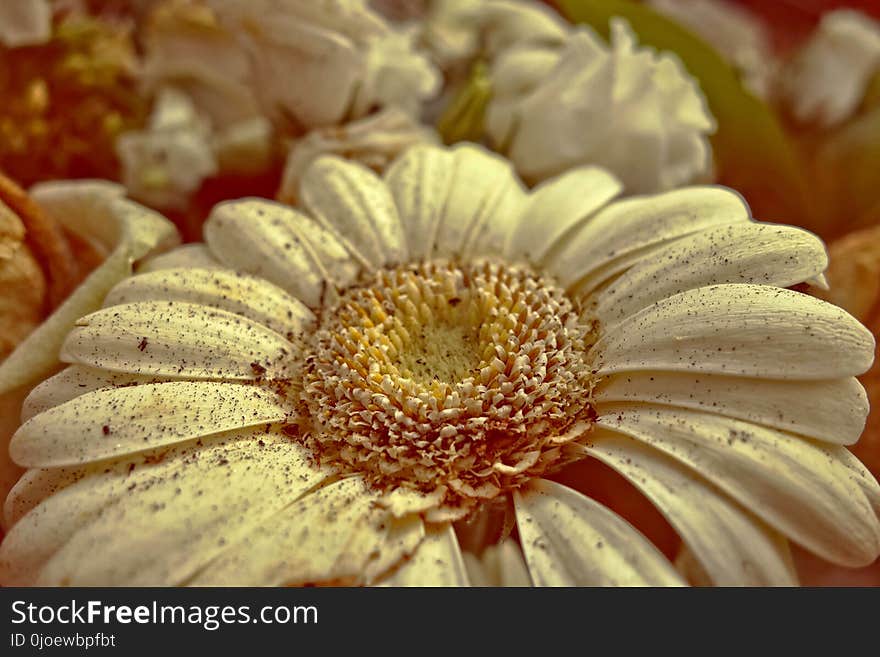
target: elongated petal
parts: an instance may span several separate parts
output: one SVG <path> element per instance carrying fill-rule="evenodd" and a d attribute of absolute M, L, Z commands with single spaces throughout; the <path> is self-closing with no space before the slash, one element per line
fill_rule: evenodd
<path fill-rule="evenodd" d="M 374 267 L 392 264 L 402 264 L 407 258 L 406 237 L 392 196 L 384 182 L 365 166 L 328 155 L 317 158 L 305 172 L 301 185 L 301 196 L 306 207 L 326 227 L 332 230 L 354 251 L 360 254 Z"/>
<path fill-rule="evenodd" d="M 593 289 L 616 271 L 613 265 L 618 261 L 627 262 L 627 256 L 640 256 L 647 250 L 710 227 L 749 221 L 749 210 L 742 198 L 730 190 L 719 187 L 692 187 L 653 196 L 639 197 L 611 204 L 570 234 L 565 234 L 551 246 L 541 263 L 567 287 L 576 286 L 585 293 Z"/>
<path fill-rule="evenodd" d="M 797 578 L 790 566 L 786 542 L 782 537 L 693 472 L 654 449 L 624 436 L 607 434 L 595 439 L 584 451 L 617 470 L 642 492 L 661 512 L 675 529 L 698 560 L 713 584 L 720 586 L 792 586 L 797 584 Z"/>
<path fill-rule="evenodd" d="M 682 584 L 681 578 L 657 548 L 627 522 L 602 505 L 565 486 L 546 480 L 538 479 L 514 494 L 516 518 L 525 557 L 533 582 L 538 586 L 653 586 Z"/>
<path fill-rule="evenodd" d="M 185 581 L 226 547 L 243 539 L 265 520 L 326 478 L 329 473 L 316 467 L 310 454 L 301 446 L 290 441 L 268 442 L 249 441 L 232 450 L 222 449 L 204 457 L 186 461 L 174 476 L 134 490 L 119 498 L 92 521 L 81 528 L 47 561 L 36 582 L 44 586 L 60 584 L 117 586 L 172 585 Z"/>
<path fill-rule="evenodd" d="M 752 283 L 785 287 L 806 281 L 824 271 L 828 261 L 824 245 L 815 235 L 794 227 L 752 223 L 737 223 L 708 229 L 677 241 L 635 265 L 596 297 L 593 315 L 605 325 L 613 324 L 662 299 L 684 291 L 719 283 Z"/>
<path fill-rule="evenodd" d="M 277 285 L 302 301 L 311 308 L 318 308 L 324 299 L 327 288 L 334 285 L 344 287 L 356 278 L 359 267 L 345 248 L 332 233 L 305 215 L 287 206 L 262 199 L 242 199 L 219 204 L 213 208 L 204 228 L 205 240 L 214 256 L 228 267 L 261 277 Z"/>
<path fill-rule="evenodd" d="M 469 580 L 455 532 L 451 524 L 430 526 L 426 529 L 425 538 L 408 561 L 396 571 L 387 583 L 392 586 L 469 586 Z"/>
<path fill-rule="evenodd" d="M 137 491 L 144 491 L 173 480 L 189 464 L 199 460 L 216 464 L 240 448 L 260 444 L 276 455 L 291 440 L 276 427 L 238 430 L 164 448 L 160 457 L 154 452 L 113 461 L 76 467 L 28 471 L 9 496 L 6 507 L 7 518 L 16 522 L 0 547 L 0 580 L 7 584 L 32 585 L 43 564 L 78 531 L 91 523 L 106 508 Z"/>
<path fill-rule="evenodd" d="M 190 268 L 213 269 L 220 269 L 225 268 L 211 253 L 207 246 L 202 243 L 189 243 L 145 259 L 136 269 L 136 273 L 147 273 L 167 269 Z"/>
<path fill-rule="evenodd" d="M 33 417 L 19 428 L 10 444 L 10 454 L 18 464 L 28 467 L 55 467 L 84 463 L 174 444 L 225 431 L 285 420 L 290 415 L 290 408 L 282 397 L 256 386 L 230 383 L 181 381 L 105 389 L 85 394 Z"/>
<path fill-rule="evenodd" d="M 155 272 L 132 277 L 117 285 L 104 300 L 105 307 L 145 301 L 176 301 L 202 305 L 231 312 L 263 325 L 284 336 L 291 342 L 295 342 L 315 327 L 315 318 L 312 312 L 300 301 L 266 280 L 231 271 L 211 269 L 164 269 Z"/>
<path fill-rule="evenodd" d="M 845 311 L 812 297 L 789 290 L 760 285 L 730 284 L 698 288 L 665 299 L 627 318 L 597 342 L 592 351 L 600 375 L 639 370 L 691 371 L 779 379 L 831 379 L 856 375 L 866 371 L 873 361 L 874 339 L 869 331 Z"/>
<path fill-rule="evenodd" d="M 155 383 L 160 381 L 160 377 L 112 372 L 86 366 L 72 365 L 37 385 L 25 399 L 22 408 L 21 421 L 25 422 L 36 415 L 44 411 L 87 393 L 106 388 L 121 387 L 144 383 Z"/>
<path fill-rule="evenodd" d="M 646 371 L 614 374 L 602 380 L 593 395 L 598 407 L 617 402 L 642 402 L 694 409 L 748 421 L 829 442 L 843 444 L 855 444 L 863 430 L 868 411 L 868 402 L 863 386 L 854 378 L 813 381 L 780 381 L 676 372 Z"/>
<path fill-rule="evenodd" d="M 500 544 L 487 546 L 480 557 L 466 551 L 463 556 L 471 586 L 484 587 L 494 586 L 509 587 L 531 587 L 532 583 L 522 551 L 518 544 L 512 538 L 504 539 Z"/>
<path fill-rule="evenodd" d="M 786 536 L 827 560 L 844 565 L 857 566 L 869 564 L 880 554 L 880 525 L 858 483 L 847 477 L 842 477 L 833 457 L 804 439 L 764 427 L 700 412 L 644 405 L 633 407 L 622 405 L 617 408 L 606 408 L 597 420 L 597 426 L 636 438 L 686 464 Z"/>
<path fill-rule="evenodd" d="M 388 542 L 387 514 L 375 506 L 377 495 L 369 490 L 360 477 L 349 477 L 328 485 L 304 497 L 258 525 L 238 544 L 227 550 L 200 572 L 190 583 L 194 585 L 270 585 L 320 583 L 358 583 L 363 581 L 366 565 L 384 551 L 394 552 L 401 543 Z M 397 560 L 403 559 L 406 553 L 397 553 Z"/>
<path fill-rule="evenodd" d="M 172 376 L 181 378 L 254 380 L 292 378 L 296 367 L 296 346 L 279 334 L 262 325 L 230 312 L 189 303 L 148 301 L 116 306 L 93 313 L 80 320 L 63 345 L 61 356 L 63 361 L 134 374 Z"/>
<path fill-rule="evenodd" d="M 466 257 L 499 253 L 525 200 L 525 195 L 510 163 L 480 147 L 464 143 L 453 150 L 452 178 L 448 196 L 444 205 L 437 232 L 434 254 L 443 257 Z"/>
<path fill-rule="evenodd" d="M 453 156 L 448 150 L 428 145 L 418 145 L 409 149 L 390 166 L 385 175 L 385 180 L 394 198 L 407 241 L 411 259 L 423 259 L 429 257 L 434 251 L 439 224 L 452 180 L 453 167 Z"/>
<path fill-rule="evenodd" d="M 546 265 L 545 256 L 550 247 L 571 231 L 575 231 L 597 211 L 621 193 L 622 185 L 612 174 L 598 167 L 588 166 L 573 169 L 536 187 L 528 200 L 526 208 L 518 219 L 515 229 L 510 232 L 505 248 L 505 255 L 513 259 L 523 257 L 532 262 Z"/>

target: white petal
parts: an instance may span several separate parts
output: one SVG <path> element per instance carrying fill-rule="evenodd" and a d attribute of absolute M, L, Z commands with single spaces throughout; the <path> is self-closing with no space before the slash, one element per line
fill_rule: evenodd
<path fill-rule="evenodd" d="M 172 585 L 182 583 L 228 546 L 237 543 L 267 519 L 326 478 L 329 473 L 314 466 L 311 455 L 299 445 L 290 441 L 271 442 L 250 440 L 234 449 L 219 449 L 186 461 L 176 474 L 135 489 L 118 499 L 91 522 L 84 525 L 47 561 L 36 582 L 43 586 L 59 584 L 117 586 Z"/>
<path fill-rule="evenodd" d="M 335 156 L 325 155 L 316 159 L 305 172 L 301 185 L 301 196 L 306 207 L 327 228 L 334 231 L 351 250 L 360 254 L 374 267 L 403 263 L 407 260 L 406 238 L 391 193 L 383 181 L 371 170 L 357 163 L 347 161 Z"/>
<path fill-rule="evenodd" d="M 81 467 L 28 471 L 8 498 L 6 508 L 7 518 L 16 522 L 0 547 L 0 580 L 5 583 L 30 584 L 38 574 L 40 567 L 78 531 L 87 526 L 107 507 L 137 491 L 145 491 L 179 477 L 181 470 L 202 459 L 207 463 L 215 463 L 238 449 L 262 442 L 273 453 L 286 449 L 290 439 L 277 428 L 260 427 L 226 433 L 183 444 L 170 446 L 158 454 L 154 452 L 112 462 L 104 462 Z"/>
<path fill-rule="evenodd" d="M 79 464 L 166 446 L 225 431 L 285 420 L 291 411 L 282 397 L 256 386 L 232 383 L 183 381 L 141 385 L 100 390 L 83 395 L 34 417 L 20 427 L 12 439 L 9 448 L 13 460 L 26 467 L 54 467 Z"/>
<path fill-rule="evenodd" d="M 407 241 L 411 259 L 425 259 L 433 253 L 439 224 L 452 181 L 453 155 L 448 150 L 430 145 L 418 145 L 409 149 L 390 166 L 385 175 L 386 182 L 394 198 Z"/>
<path fill-rule="evenodd" d="M 370 490 L 359 477 L 348 477 L 312 492 L 254 527 L 240 543 L 227 550 L 200 572 L 190 583 L 194 585 L 299 585 L 313 583 L 359 583 L 363 581 L 366 565 L 384 551 L 395 551 L 396 545 L 387 543 L 387 514 L 374 506 L 378 496 Z"/>
<path fill-rule="evenodd" d="M 108 295 L 104 303 L 105 307 L 145 301 L 174 301 L 192 303 L 223 310 L 245 317 L 286 337 L 288 341 L 295 343 L 314 329 L 316 319 L 312 312 L 301 302 L 266 280 L 231 271 L 211 269 L 164 269 L 156 272 L 134 276 L 117 285 Z"/>
<path fill-rule="evenodd" d="M 22 407 L 21 421 L 25 422 L 40 413 L 87 393 L 106 388 L 123 387 L 143 383 L 155 383 L 163 380 L 158 377 L 112 372 L 85 366 L 72 365 L 37 385 L 26 397 Z"/>
<path fill-rule="evenodd" d="M 108 308 L 91 314 L 79 320 L 62 347 L 61 357 L 65 362 L 83 364 L 115 371 L 147 375 L 177 376 L 181 378 L 254 380 L 292 378 L 296 369 L 298 348 L 279 334 L 262 325 L 230 312 L 189 303 L 146 301 Z"/>
<path fill-rule="evenodd" d="M 684 238 L 653 254 L 651 258 L 640 261 L 595 297 L 596 306 L 592 315 L 605 325 L 610 325 L 662 299 L 687 290 L 720 283 L 751 283 L 787 287 L 803 282 L 823 272 L 827 266 L 828 260 L 824 245 L 815 235 L 794 227 L 753 223 L 739 223 L 712 228 Z"/>
<path fill-rule="evenodd" d="M 653 586 L 682 584 L 680 576 L 655 546 L 624 520 L 599 503 L 555 482 L 538 479 L 514 494 L 516 518 L 525 557 L 532 579 L 536 586 Z"/>
<path fill-rule="evenodd" d="M 623 268 L 668 242 L 711 227 L 749 221 L 749 209 L 741 197 L 731 190 L 720 187 L 691 187 L 657 195 L 627 199 L 608 206 L 570 234 L 565 234 L 552 245 L 541 263 L 567 287 L 576 286 L 586 294 Z"/>
<path fill-rule="evenodd" d="M 860 374 L 868 369 L 873 361 L 874 339 L 871 333 L 848 313 L 830 304 L 794 291 L 768 286 L 744 284 L 727 284 L 700 288 L 669 297 L 626 319 L 598 341 L 591 351 L 600 375 L 637 370 L 683 370 L 741 376 L 756 376 L 775 379 L 833 379 Z"/>
<path fill-rule="evenodd" d="M 513 172 L 512 165 L 501 157 L 472 144 L 463 144 L 453 148 L 452 178 L 439 223 L 433 254 L 443 257 L 467 257 L 496 254 L 500 252 L 526 197 L 521 184 Z"/>
<path fill-rule="evenodd" d="M 219 269 L 224 267 L 211 253 L 207 246 L 202 243 L 188 243 L 161 254 L 145 259 L 136 269 L 137 273 L 145 273 L 174 268 L 186 268 Z"/>
<path fill-rule="evenodd" d="M 854 378 L 813 381 L 781 381 L 677 372 L 648 371 L 614 374 L 602 380 L 593 394 L 598 407 L 617 402 L 645 402 L 701 410 L 752 422 L 833 443 L 854 444 L 863 431 L 868 411 L 868 402 L 863 386 Z"/>
<path fill-rule="evenodd" d="M 322 303 L 328 285 L 346 286 L 356 278 L 359 267 L 336 237 L 309 217 L 287 206 L 262 199 L 244 199 L 224 202 L 214 207 L 204 227 L 205 240 L 214 255 L 225 265 L 266 279 L 292 294 L 311 308 L 318 308 Z"/>
<path fill-rule="evenodd" d="M 597 437 L 583 450 L 616 470 L 630 481 L 657 507 L 679 534 L 698 560 L 713 584 L 719 586 L 797 586 L 797 579 L 789 564 L 787 544 L 782 537 L 693 472 L 657 451 L 634 440 L 621 436 L 607 433 Z"/>
<path fill-rule="evenodd" d="M 471 586 L 486 587 L 492 586 L 509 587 L 531 587 L 532 583 L 522 551 L 518 544 L 512 538 L 507 538 L 499 544 L 487 546 L 479 557 L 466 551 L 463 556 Z"/>
<path fill-rule="evenodd" d="M 598 167 L 586 166 L 573 169 L 536 187 L 531 194 L 526 208 L 517 221 L 515 229 L 510 232 L 504 253 L 513 260 L 521 257 L 546 266 L 545 256 L 550 247 L 570 231 L 575 230 L 598 210 L 620 194 L 622 187 L 620 183 L 612 174 Z"/>
<path fill-rule="evenodd" d="M 410 558 L 392 576 L 388 581 L 390 586 L 413 587 L 469 586 L 469 580 L 455 532 L 451 524 L 432 526 L 426 529 L 425 538 Z"/>
<path fill-rule="evenodd" d="M 636 438 L 688 465 L 777 530 L 823 558 L 842 565 L 857 566 L 869 564 L 880 554 L 880 525 L 858 483 L 847 477 L 842 477 L 833 457 L 804 439 L 764 427 L 699 412 L 660 407 L 622 405 L 617 408 L 606 408 L 597 420 L 597 426 Z"/>

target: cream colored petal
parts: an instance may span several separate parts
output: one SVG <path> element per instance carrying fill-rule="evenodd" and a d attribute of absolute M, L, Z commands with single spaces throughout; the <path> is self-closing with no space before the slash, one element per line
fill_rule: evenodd
<path fill-rule="evenodd" d="M 641 491 L 660 511 L 680 535 L 715 586 L 797 586 L 797 578 L 789 564 L 787 543 L 783 538 L 692 471 L 648 446 L 627 437 L 606 433 L 595 438 L 583 452 L 602 461 L 619 472 Z"/>
<path fill-rule="evenodd" d="M 336 237 L 309 217 L 287 206 L 262 199 L 243 199 L 221 203 L 214 207 L 204 227 L 205 240 L 214 256 L 228 267 L 255 275 L 270 281 L 304 302 L 311 309 L 321 305 L 330 286 L 346 287 L 356 276 L 360 268 Z"/>
<path fill-rule="evenodd" d="M 278 427 L 262 427 L 234 431 L 164 448 L 159 452 L 145 453 L 128 459 L 92 464 L 80 467 L 28 471 L 11 492 L 6 505 L 6 519 L 16 523 L 0 547 L 0 581 L 24 585 L 33 583 L 42 565 L 80 529 L 89 525 L 103 510 L 125 497 L 174 480 L 184 468 L 203 458 L 205 463 L 214 463 L 242 447 L 261 441 L 271 454 L 285 449 L 290 440 Z"/>
<path fill-rule="evenodd" d="M 443 257 L 467 257 L 499 254 L 526 198 L 523 188 L 508 161 L 476 145 L 462 144 L 453 149 L 452 171 L 449 191 L 438 223 L 433 255 Z"/>
<path fill-rule="evenodd" d="M 224 266 L 213 256 L 207 246 L 202 243 L 188 243 L 164 253 L 158 254 L 144 260 L 136 269 L 136 273 L 145 273 L 168 269 L 187 268 L 220 269 Z"/>
<path fill-rule="evenodd" d="M 726 284 L 698 288 L 669 297 L 627 318 L 597 342 L 591 352 L 600 375 L 639 370 L 687 371 L 768 378 L 813 380 L 838 378 L 861 374 L 871 366 L 874 353 L 874 338 L 866 328 L 844 311 L 830 304 L 794 291 L 767 286 L 746 284 Z"/>
<path fill-rule="evenodd" d="M 41 585 L 163 586 L 183 583 L 224 549 L 249 535 L 266 520 L 327 478 L 330 473 L 315 466 L 311 454 L 298 444 L 290 441 L 271 442 L 250 440 L 234 449 L 222 449 L 187 460 L 175 475 L 135 489 L 105 508 L 93 521 L 82 526 L 44 565 L 36 582 Z"/>
<path fill-rule="evenodd" d="M 463 556 L 471 586 L 480 587 L 498 586 L 503 587 L 531 587 L 532 583 L 522 551 L 517 543 L 512 538 L 507 538 L 499 544 L 487 546 L 480 557 L 466 551 Z"/>
<path fill-rule="evenodd" d="M 335 156 L 327 155 L 316 158 L 303 175 L 300 192 L 305 206 L 325 227 L 335 232 L 351 251 L 359 253 L 374 267 L 404 263 L 407 259 L 406 237 L 392 196 L 387 186 L 376 174 L 364 166 Z"/>
<path fill-rule="evenodd" d="M 841 476 L 849 479 L 857 484 L 865 495 L 875 514 L 880 518 L 880 484 L 860 459 L 848 449 L 836 446 L 818 446 L 833 459 L 833 464 L 837 469 Z"/>
<path fill-rule="evenodd" d="M 635 407 L 622 405 L 617 408 L 606 408 L 597 420 L 597 426 L 636 438 L 688 465 L 767 523 L 796 542 L 825 559 L 842 565 L 857 566 L 869 564 L 880 554 L 880 525 L 858 483 L 848 477 L 842 476 L 833 456 L 804 439 L 764 427 L 700 412 L 642 405 Z"/>
<path fill-rule="evenodd" d="M 159 383 L 100 390 L 83 395 L 34 417 L 20 427 L 12 439 L 9 448 L 13 460 L 26 467 L 56 467 L 86 463 L 174 444 L 221 432 L 284 420 L 290 415 L 290 408 L 283 398 L 270 391 L 251 385 L 214 382 L 184 382 Z"/>
<path fill-rule="evenodd" d="M 370 490 L 359 477 L 348 477 L 312 492 L 254 527 L 242 541 L 224 552 L 190 581 L 191 585 L 299 585 L 311 583 L 355 584 L 363 581 L 366 565 L 386 550 L 394 551 L 396 546 L 386 543 L 388 514 L 374 506 L 378 496 Z M 406 554 L 397 554 L 399 560 Z"/>
<path fill-rule="evenodd" d="M 695 233 L 710 227 L 749 221 L 749 209 L 741 197 L 731 190 L 720 187 L 690 187 L 661 194 L 623 200 L 608 206 L 570 234 L 565 234 L 552 245 L 542 261 L 550 273 L 554 274 L 565 287 L 576 287 L 586 294 L 614 273 L 617 262 L 629 264 L 628 257 L 640 258 L 648 252 L 673 240 Z"/>
<path fill-rule="evenodd" d="M 145 301 L 100 310 L 79 320 L 62 347 L 62 361 L 133 374 L 170 376 L 182 378 L 255 380 L 262 379 L 288 379 L 294 377 L 298 364 L 297 347 L 279 334 L 262 325 L 230 312 L 189 303 Z"/>
<path fill-rule="evenodd" d="M 627 522 L 599 503 L 569 488 L 548 480 L 538 479 L 514 494 L 516 518 L 525 557 L 532 579 L 536 586 L 652 586 L 679 585 L 683 583 L 679 575 L 656 547 Z"/>
<path fill-rule="evenodd" d="M 469 580 L 455 532 L 451 524 L 435 525 L 426 528 L 425 538 L 410 558 L 387 581 L 389 586 L 410 587 L 437 587 L 470 586 Z"/>
<path fill-rule="evenodd" d="M 40 413 L 87 393 L 106 388 L 121 387 L 144 383 L 156 383 L 163 379 L 158 377 L 112 372 L 85 366 L 72 365 L 37 385 L 26 397 L 22 406 L 21 421 L 25 422 Z"/>
<path fill-rule="evenodd" d="M 0 366 L 0 394 L 28 384 L 33 384 L 52 373 L 58 367 L 58 353 L 65 338 L 78 318 L 98 308 L 107 292 L 118 282 L 131 274 L 135 263 L 152 253 L 175 244 L 179 239 L 174 225 L 159 215 L 135 203 L 119 198 L 123 192 L 121 186 L 100 182 L 65 181 L 39 184 L 31 190 L 31 196 L 58 222 L 91 243 L 104 247 L 110 254 L 50 316 L 46 321 L 34 330 Z"/>
<path fill-rule="evenodd" d="M 429 145 L 418 145 L 409 149 L 390 166 L 385 175 L 385 180 L 393 196 L 406 237 L 411 259 L 424 259 L 430 257 L 434 251 L 439 225 L 453 177 L 454 161 L 453 154 L 446 149 Z"/>
<path fill-rule="evenodd" d="M 576 230 L 596 212 L 621 193 L 622 185 L 612 174 L 598 167 L 586 166 L 573 169 L 536 187 L 531 194 L 524 211 L 517 221 L 515 229 L 510 232 L 504 252 L 509 257 L 515 259 L 523 257 L 532 262 L 547 266 L 545 256 L 550 247 L 571 231 Z"/>
<path fill-rule="evenodd" d="M 203 269 L 167 269 L 156 272 L 135 276 L 117 285 L 108 295 L 104 303 L 105 307 L 145 301 L 171 301 L 192 303 L 223 310 L 242 316 L 266 327 L 285 337 L 290 342 L 297 343 L 314 330 L 316 321 L 314 314 L 300 301 L 266 280 L 233 271 Z"/>
<path fill-rule="evenodd" d="M 700 410 L 747 421 L 833 443 L 852 444 L 857 441 L 864 427 L 868 411 L 868 403 L 864 389 L 856 378 L 813 381 L 782 381 L 676 372 L 646 371 L 614 374 L 602 380 L 593 394 L 598 408 L 617 402 L 642 402 Z"/>
<path fill-rule="evenodd" d="M 595 308 L 590 313 L 607 327 L 662 299 L 687 290 L 720 283 L 750 283 L 787 287 L 803 282 L 823 272 L 829 262 L 822 241 L 814 235 L 796 227 L 753 223 L 737 223 L 712 228 L 681 239 L 636 264 L 595 297 Z"/>

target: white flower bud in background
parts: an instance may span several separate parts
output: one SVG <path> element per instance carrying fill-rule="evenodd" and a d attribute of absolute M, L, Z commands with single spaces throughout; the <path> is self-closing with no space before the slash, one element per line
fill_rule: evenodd
<path fill-rule="evenodd" d="M 216 173 L 217 165 L 211 143 L 211 131 L 209 122 L 199 114 L 185 93 L 169 88 L 161 92 L 146 129 L 122 134 L 116 144 L 123 171 L 123 180 L 133 198 L 159 208 L 181 208 L 186 206 L 189 195 L 196 191 L 205 178 Z"/>
<path fill-rule="evenodd" d="M 861 101 L 873 75 L 880 71 L 880 23 L 859 12 L 851 10 L 840 10 L 826 14 L 812 37 L 787 68 L 782 76 L 783 92 L 797 118 L 802 121 L 814 121 L 826 126 L 834 125 L 850 117 Z"/>
<path fill-rule="evenodd" d="M 707 136 L 716 129 L 697 82 L 689 76 L 676 56 L 638 46 L 625 20 L 612 20 L 612 42 L 609 48 L 588 28 L 571 29 L 562 48 L 529 44 L 508 48 L 492 64 L 493 97 L 487 112 L 486 129 L 494 147 L 507 153 L 521 175 L 532 184 L 581 164 L 596 164 L 607 168 L 623 181 L 628 193 L 642 193 L 663 190 L 707 177 L 712 169 L 711 149 Z"/>

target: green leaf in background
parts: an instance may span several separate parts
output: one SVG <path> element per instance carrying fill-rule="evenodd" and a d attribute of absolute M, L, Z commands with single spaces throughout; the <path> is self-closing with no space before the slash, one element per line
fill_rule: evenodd
<path fill-rule="evenodd" d="M 708 44 L 682 26 L 639 3 L 628 0 L 555 0 L 561 12 L 573 22 L 588 24 L 607 40 L 609 33 L 609 20 L 616 15 L 628 21 L 642 44 L 677 54 L 689 72 L 699 81 L 710 108 L 718 123 L 718 131 L 713 137 L 713 148 L 720 182 L 741 192 L 752 207 L 754 215 L 762 220 L 795 224 L 817 229 L 819 218 L 809 200 L 810 192 L 804 167 L 775 114 L 766 104 L 745 89 L 733 68 Z"/>
<path fill-rule="evenodd" d="M 487 106 L 491 96 L 491 83 L 485 63 L 477 62 L 473 67 L 468 80 L 459 90 L 444 111 L 437 124 L 437 129 L 445 144 L 451 144 L 461 141 L 479 141 L 483 134 L 483 122 Z"/>

